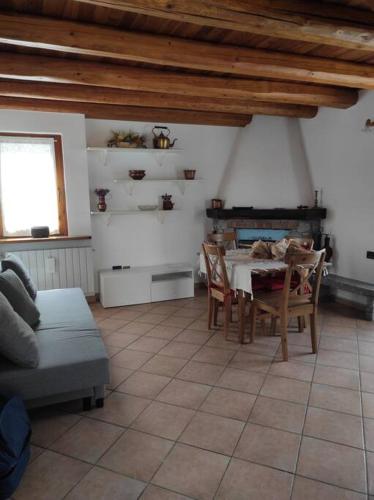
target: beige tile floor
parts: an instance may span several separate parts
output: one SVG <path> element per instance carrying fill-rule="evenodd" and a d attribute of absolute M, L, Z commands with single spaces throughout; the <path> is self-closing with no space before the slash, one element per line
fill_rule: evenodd
<path fill-rule="evenodd" d="M 290 362 L 282 363 L 278 337 L 258 336 L 254 344 L 241 346 L 237 341 L 237 323 L 232 325 L 231 340 L 225 341 L 221 331 L 207 331 L 206 326 L 206 297 L 105 310 L 99 305 L 92 306 L 111 359 L 111 383 L 108 389 L 104 408 L 81 413 L 80 401 L 32 412 L 32 458 L 20 487 L 14 495 L 14 500 L 105 499 L 181 500 L 185 499 L 266 500 L 344 500 L 374 499 L 374 324 L 356 319 L 350 311 L 339 307 L 322 308 L 320 319 L 321 331 L 318 356 L 311 354 L 309 332 L 300 334 L 290 325 L 289 344 Z"/>

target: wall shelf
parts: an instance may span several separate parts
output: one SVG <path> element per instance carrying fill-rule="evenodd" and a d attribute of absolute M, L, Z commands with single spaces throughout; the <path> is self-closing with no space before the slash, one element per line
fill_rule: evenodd
<path fill-rule="evenodd" d="M 140 180 L 126 179 L 113 179 L 113 182 L 116 183 L 121 184 L 125 186 L 129 194 L 132 195 L 135 186 L 144 183 L 149 184 L 156 183 L 171 183 L 175 184 L 178 188 L 181 194 L 185 194 L 186 186 L 191 184 L 196 183 L 203 181 L 200 179 L 168 179 L 144 179 Z"/>
<path fill-rule="evenodd" d="M 89 146 L 91 147 L 87 147 L 87 151 L 92 152 L 96 152 L 101 153 L 104 157 L 104 165 L 107 165 L 108 154 L 114 153 L 115 154 L 125 154 L 129 155 L 138 154 L 147 154 L 153 156 L 157 163 L 161 166 L 164 158 L 170 155 L 181 153 L 184 150 L 175 148 L 165 149 L 143 148 L 118 148 L 114 147 L 110 148 L 106 147 L 93 147 Z"/>
<path fill-rule="evenodd" d="M 143 210 L 136 209 L 132 210 L 114 210 L 102 212 L 96 211 L 90 211 L 91 216 L 100 216 L 106 218 L 106 224 L 109 225 L 111 221 L 113 216 L 117 216 L 122 215 L 126 216 L 128 215 L 151 214 L 155 216 L 159 220 L 160 224 L 164 222 L 166 214 L 182 211 L 177 209 L 169 210 Z"/>

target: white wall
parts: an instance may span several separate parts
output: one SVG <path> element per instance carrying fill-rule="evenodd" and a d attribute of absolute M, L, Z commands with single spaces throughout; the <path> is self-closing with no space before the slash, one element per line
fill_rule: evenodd
<path fill-rule="evenodd" d="M 109 154 L 106 166 L 103 157 L 100 153 L 90 152 L 88 157 L 91 198 L 91 208 L 95 207 L 96 197 L 93 192 L 96 187 L 105 187 L 111 190 L 108 200 L 108 209 L 136 209 L 138 204 L 153 204 L 160 203 L 159 197 L 166 192 L 173 195 L 176 211 L 165 215 L 165 221 L 162 225 L 153 214 L 121 215 L 112 217 L 108 226 L 105 217 L 97 216 L 92 219 L 96 269 L 108 268 L 114 265 L 148 265 L 177 262 L 189 262 L 194 265 L 198 259 L 196 255 L 204 238 L 206 221 L 205 215 L 206 201 L 217 194 L 217 187 L 223 175 L 237 130 L 229 127 L 222 127 L 170 124 L 171 136 L 179 138 L 175 147 L 184 149 L 181 154 L 165 156 L 162 165 L 158 164 L 153 156 L 145 154 Z M 113 183 L 113 178 L 128 178 L 128 170 L 133 168 L 146 169 L 146 178 L 164 178 L 183 177 L 183 168 L 196 168 L 197 177 L 204 180 L 200 183 L 191 183 L 183 196 L 176 185 L 171 183 L 147 185 L 143 183 L 135 187 L 133 195 L 129 195 L 124 186 Z M 151 135 L 152 125 L 146 123 L 97 120 L 86 120 L 87 144 L 93 146 L 105 146 L 112 130 L 133 130 L 147 135 L 150 139 L 148 145 L 151 146 Z"/>
<path fill-rule="evenodd" d="M 251 124 L 243 129 L 239 129 L 228 167 L 219 187 L 219 194 L 225 201 L 228 208 L 234 205 L 251 206 L 258 208 L 272 208 L 276 207 L 295 208 L 300 204 L 311 205 L 313 201 L 313 188 L 308 164 L 303 147 L 299 122 L 295 119 L 259 116 L 255 116 Z"/>
<path fill-rule="evenodd" d="M 67 211 L 70 236 L 91 235 L 91 227 L 89 211 L 88 179 L 86 153 L 86 142 L 84 116 L 76 114 L 54 113 L 0 110 L 0 131 L 5 132 L 34 133 L 46 133 L 61 134 L 63 149 Z"/>
<path fill-rule="evenodd" d="M 347 110 L 321 109 L 315 119 L 301 121 L 302 135 L 314 185 L 323 190 L 323 204 L 328 210 L 328 217 L 325 223 L 325 230 L 332 233 L 335 255 L 336 272 L 340 275 L 374 283 L 374 261 L 366 259 L 366 250 L 374 250 L 374 132 L 362 132 L 366 118 L 374 118 L 374 93 L 363 93 L 358 104 Z"/>

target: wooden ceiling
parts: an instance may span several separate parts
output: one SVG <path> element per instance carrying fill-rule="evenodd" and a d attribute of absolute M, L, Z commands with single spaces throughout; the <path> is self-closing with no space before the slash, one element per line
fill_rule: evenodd
<path fill-rule="evenodd" d="M 72 112 L 82 112 L 88 117 L 130 120 L 245 126 L 255 114 L 310 118 L 316 116 L 319 105 L 347 109 L 358 101 L 358 89 L 374 89 L 374 2 L 370 0 L 74 0 L 1 0 L 0 8 L 0 108 Z"/>

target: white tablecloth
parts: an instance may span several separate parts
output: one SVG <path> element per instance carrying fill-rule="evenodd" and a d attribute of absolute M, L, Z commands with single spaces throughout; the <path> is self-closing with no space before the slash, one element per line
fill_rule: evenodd
<path fill-rule="evenodd" d="M 242 290 L 252 295 L 252 275 L 264 272 L 278 271 L 287 269 L 287 265 L 283 261 L 256 259 L 251 258 L 247 249 L 240 249 L 238 250 L 230 250 L 226 251 L 225 260 L 230 286 L 233 291 Z M 203 254 L 201 252 L 200 257 L 200 274 L 206 274 L 206 268 Z"/>

